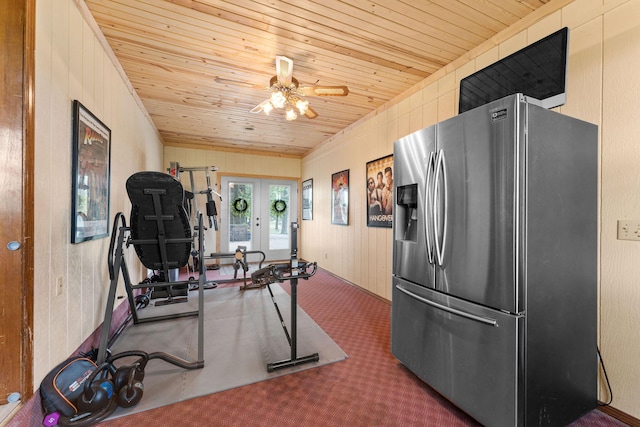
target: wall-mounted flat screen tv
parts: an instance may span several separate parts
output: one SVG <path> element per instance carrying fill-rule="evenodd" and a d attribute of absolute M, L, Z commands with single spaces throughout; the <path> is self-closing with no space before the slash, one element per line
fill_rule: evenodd
<path fill-rule="evenodd" d="M 461 80 L 460 84 L 459 113 L 463 112 L 515 93 L 521 93 L 541 101 L 541 105 L 546 108 L 552 108 L 562 105 L 566 102 L 566 87 L 567 65 L 569 31 L 566 27 L 536 42 Z"/>

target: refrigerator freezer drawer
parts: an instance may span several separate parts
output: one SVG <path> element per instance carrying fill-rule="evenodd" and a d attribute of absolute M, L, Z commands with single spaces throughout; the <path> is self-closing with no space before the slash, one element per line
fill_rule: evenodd
<path fill-rule="evenodd" d="M 523 318 L 482 307 L 394 277 L 393 282 L 393 302 L 391 326 L 392 352 L 404 365 L 437 391 L 484 425 L 491 426 L 522 425 L 522 403 L 524 398 L 522 387 L 522 363 L 521 358 Z"/>

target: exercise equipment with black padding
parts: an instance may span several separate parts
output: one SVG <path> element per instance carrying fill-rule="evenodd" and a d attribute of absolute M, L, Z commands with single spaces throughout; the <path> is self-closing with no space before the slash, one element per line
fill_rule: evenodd
<path fill-rule="evenodd" d="M 149 359 L 160 359 L 185 369 L 198 369 L 204 367 L 204 289 L 207 284 L 204 260 L 204 227 L 202 214 L 198 212 L 196 224 L 192 231 L 184 206 L 184 191 L 181 183 L 170 175 L 161 172 L 143 171 L 130 176 L 125 185 L 132 204 L 131 225 L 127 226 L 124 214 L 120 212 L 115 215 L 108 255 L 108 264 L 110 283 L 98 350 L 97 362 L 102 363 L 106 358 L 117 290 L 120 275 L 122 276 L 133 323 L 138 324 L 187 317 L 197 317 L 197 360 L 188 360 L 162 352 L 154 353 Z M 189 297 L 175 294 L 185 288 L 185 295 L 192 285 L 198 292 L 197 309 L 174 310 L 169 313 L 162 311 L 141 317 L 137 311 L 148 304 L 147 298 L 139 298 L 140 292 L 146 293 L 151 289 L 151 295 L 159 289 L 166 289 L 169 293 L 166 304 L 175 304 Z M 132 245 L 144 267 L 162 272 L 166 281 L 143 281 L 137 284 L 131 282 L 124 251 Z M 184 267 L 192 259 L 198 259 L 198 277 L 185 280 L 168 280 L 171 270 Z M 154 306 L 149 305 L 145 310 L 151 310 L 160 305 L 157 301 Z"/>
<path fill-rule="evenodd" d="M 131 175 L 126 182 L 126 190 L 132 205 L 130 220 L 131 235 L 130 244 L 134 245 L 135 252 L 143 265 L 150 270 L 159 271 L 163 282 L 170 282 L 174 271 L 188 263 L 191 255 L 193 239 L 190 220 L 184 208 L 185 193 L 181 183 L 170 175 L 158 172 L 142 172 Z M 166 294 L 167 299 L 162 304 L 170 304 L 182 302 L 186 302 L 188 289 L 187 285 L 170 285 L 162 288 Z"/>

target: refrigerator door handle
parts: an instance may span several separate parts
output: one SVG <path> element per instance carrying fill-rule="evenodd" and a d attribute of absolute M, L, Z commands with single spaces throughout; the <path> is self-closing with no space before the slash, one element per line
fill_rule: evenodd
<path fill-rule="evenodd" d="M 433 174 L 435 167 L 435 153 L 430 151 L 427 167 L 427 172 L 425 184 L 425 216 L 424 221 L 428 260 L 430 264 L 434 264 L 434 254 L 433 245 L 430 237 L 433 232 L 435 239 L 435 231 L 430 227 L 433 213 L 433 193 L 431 183 Z"/>
<path fill-rule="evenodd" d="M 399 284 L 395 286 L 397 289 L 412 298 L 436 308 L 447 312 L 453 314 L 494 327 L 496 327 L 499 325 L 495 319 L 479 316 L 460 310 L 440 304 L 422 297 L 414 293 Z"/>
<path fill-rule="evenodd" d="M 447 182 L 446 163 L 444 151 L 440 150 L 437 157 L 436 164 L 436 170 L 434 182 L 433 224 L 434 229 L 436 253 L 439 267 L 443 265 L 444 260 L 444 256 L 447 239 L 448 198 L 448 189 Z M 442 228 L 439 233 L 435 232 L 440 228 L 438 226 L 440 222 L 439 219 L 440 206 L 438 194 L 440 186 L 440 181 L 439 176 L 442 171 L 443 193 L 443 221 Z M 442 246 L 440 246 L 440 234 L 442 237 Z"/>

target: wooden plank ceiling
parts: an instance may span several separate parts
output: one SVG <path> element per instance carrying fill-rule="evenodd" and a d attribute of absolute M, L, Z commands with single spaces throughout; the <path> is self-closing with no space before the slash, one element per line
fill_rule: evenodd
<path fill-rule="evenodd" d="M 167 145 L 251 152 L 300 157 L 330 137 L 541 6 L 548 0 L 237 0 L 84 0 Z M 308 97 L 311 107 L 320 115 L 314 119 L 303 117 L 287 122 L 279 109 L 268 115 L 249 113 L 251 109 L 270 96 L 266 89 L 275 71 L 275 55 L 284 55 L 294 60 L 293 75 L 302 85 L 347 85 L 350 91 L 347 97 Z"/>

